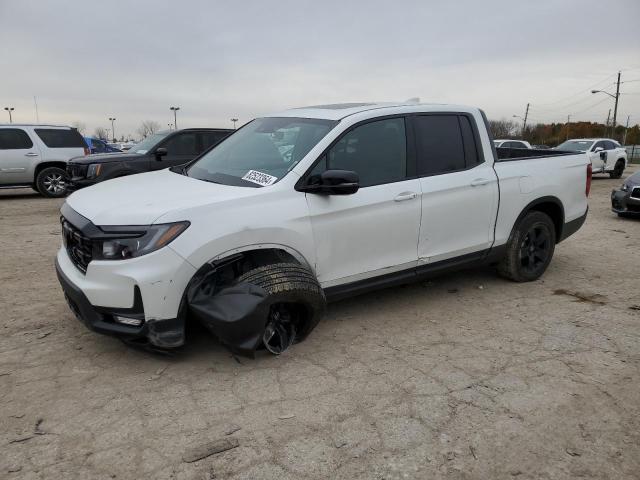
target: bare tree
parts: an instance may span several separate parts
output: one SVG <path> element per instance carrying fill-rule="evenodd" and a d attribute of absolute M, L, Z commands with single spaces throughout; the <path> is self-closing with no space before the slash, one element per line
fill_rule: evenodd
<path fill-rule="evenodd" d="M 94 132 L 94 136 L 99 139 L 104 140 L 102 141 L 108 142 L 108 130 L 102 127 L 97 127 Z"/>
<path fill-rule="evenodd" d="M 504 119 L 498 120 L 489 120 L 489 127 L 494 139 L 509 138 L 515 136 L 518 130 L 518 126 L 514 121 Z"/>
<path fill-rule="evenodd" d="M 160 125 L 156 122 L 151 120 L 146 120 L 141 123 L 139 128 L 135 131 L 143 138 L 145 138 L 150 135 L 156 132 L 160 129 Z"/>
<path fill-rule="evenodd" d="M 70 125 L 74 128 L 83 136 L 86 130 L 86 125 L 84 122 L 80 121 L 75 121 Z"/>

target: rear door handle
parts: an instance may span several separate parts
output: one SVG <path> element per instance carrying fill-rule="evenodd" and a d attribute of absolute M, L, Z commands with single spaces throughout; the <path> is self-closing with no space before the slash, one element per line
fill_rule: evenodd
<path fill-rule="evenodd" d="M 403 192 L 399 194 L 394 198 L 394 201 L 399 202 L 413 199 L 417 197 L 417 193 L 413 192 Z"/>
<path fill-rule="evenodd" d="M 473 187 L 485 185 L 491 183 L 491 180 L 482 178 L 478 179 L 476 179 L 472 181 L 470 185 Z"/>
<path fill-rule="evenodd" d="M 28 152 L 30 153 L 26 153 L 25 156 L 29 157 L 33 157 L 38 156 L 38 154 L 33 152 Z"/>

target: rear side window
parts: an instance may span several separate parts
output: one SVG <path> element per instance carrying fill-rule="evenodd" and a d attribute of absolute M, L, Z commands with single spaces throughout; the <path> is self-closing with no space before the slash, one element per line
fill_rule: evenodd
<path fill-rule="evenodd" d="M 86 147 L 86 143 L 77 130 L 71 129 L 42 129 L 36 128 L 35 132 L 47 147 L 52 148 L 82 148 Z"/>
<path fill-rule="evenodd" d="M 459 118 L 464 148 L 466 166 L 471 167 L 480 163 L 481 161 L 478 150 L 470 118 L 462 114 Z"/>
<path fill-rule="evenodd" d="M 229 135 L 229 132 L 202 132 L 202 138 L 203 150 L 206 150 L 215 145 Z"/>
<path fill-rule="evenodd" d="M 418 165 L 417 169 L 418 175 L 425 176 L 441 174 L 466 169 L 464 144 L 458 115 L 421 115 L 414 118 Z"/>
<path fill-rule="evenodd" d="M 355 128 L 344 135 L 329 151 L 326 156 L 313 170 L 313 174 L 321 173 L 326 169 L 338 169 L 354 171 L 358 174 L 360 187 L 366 187 L 399 181 L 406 178 L 407 166 L 407 156 L 405 126 L 404 118 L 391 118 L 364 124 Z"/>
<path fill-rule="evenodd" d="M 27 133 L 23 129 L 0 129 L 0 150 L 25 149 L 33 148 L 33 144 Z"/>

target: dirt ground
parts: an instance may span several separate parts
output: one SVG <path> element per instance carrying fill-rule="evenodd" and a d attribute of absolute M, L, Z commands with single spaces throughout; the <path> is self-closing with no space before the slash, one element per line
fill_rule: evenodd
<path fill-rule="evenodd" d="M 0 478 L 43 479 L 142 478 L 165 479 L 372 479 L 429 478 L 479 479 L 640 479 L 640 220 L 620 219 L 609 211 L 609 192 L 621 181 L 595 177 L 587 222 L 577 234 L 558 246 L 552 265 L 540 281 L 521 285 L 500 279 L 490 269 L 460 272 L 409 286 L 386 290 L 330 305 L 327 315 L 308 339 L 279 357 L 260 355 L 255 360 L 234 358 L 209 335 L 197 329 L 183 350 L 171 358 L 129 349 L 117 340 L 89 332 L 73 316 L 64 301 L 54 273 L 53 257 L 60 244 L 58 210 L 63 201 L 43 199 L 28 191 L 0 191 L 0 328 Z M 239 443 L 237 447 L 190 463 L 198 449 L 220 438 Z"/>

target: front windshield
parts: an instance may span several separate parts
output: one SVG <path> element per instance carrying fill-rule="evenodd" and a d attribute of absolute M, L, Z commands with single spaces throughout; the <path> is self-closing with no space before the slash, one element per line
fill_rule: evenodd
<path fill-rule="evenodd" d="M 592 146 L 594 142 L 590 141 L 570 140 L 571 141 L 566 141 L 556 147 L 559 150 L 571 151 L 582 152 L 586 152 Z"/>
<path fill-rule="evenodd" d="M 292 118 L 271 117 L 255 119 L 224 140 L 189 167 L 185 174 L 191 177 L 206 181 L 228 185 L 254 187 L 272 185 L 285 176 L 333 127 L 338 122 L 321 119 Z"/>
<path fill-rule="evenodd" d="M 133 153 L 140 154 L 145 154 L 159 142 L 169 134 L 168 130 L 167 132 L 161 132 L 153 134 L 147 137 L 138 143 L 132 146 L 129 151 Z"/>

